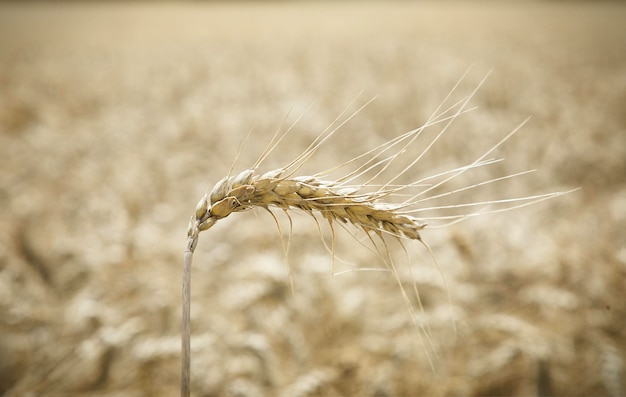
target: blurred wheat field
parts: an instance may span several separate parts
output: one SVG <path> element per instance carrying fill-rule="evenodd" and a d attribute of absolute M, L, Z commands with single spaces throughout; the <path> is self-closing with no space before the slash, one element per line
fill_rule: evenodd
<path fill-rule="evenodd" d="M 479 217 L 447 228 L 426 230 L 421 235 L 433 248 L 449 283 L 450 302 L 438 271 L 418 246 L 410 247 L 414 274 L 425 309 L 417 319 L 430 329 L 435 371 L 430 364 L 393 279 L 382 272 L 355 272 L 332 277 L 331 256 L 320 241 L 316 225 L 307 217 L 295 216 L 289 256 L 293 293 L 274 222 L 267 214 L 251 212 L 229 217 L 202 236 L 194 260 L 192 296 L 192 393 L 202 396 L 620 395 L 626 394 L 626 300 L 626 50 L 626 6 L 619 3 L 518 2 L 387 2 L 297 3 L 108 3 L 0 4 L 0 394 L 8 396 L 171 395 L 179 392 L 181 262 L 187 222 L 199 197 L 227 173 L 241 141 L 252 131 L 238 162 L 239 171 L 253 163 L 284 118 L 291 122 L 304 113 L 282 151 L 267 159 L 268 170 L 294 158 L 359 95 L 378 98 L 343 127 L 338 137 L 307 164 L 303 173 L 321 171 L 422 124 L 468 67 L 473 66 L 460 91 L 466 95 L 490 68 L 494 71 L 472 102 L 480 108 L 462 117 L 436 149 L 424 175 L 445 169 L 493 144 L 531 114 L 533 119 L 498 152 L 507 159 L 494 171 L 507 173 L 533 167 L 540 171 L 506 185 L 513 196 L 582 186 L 576 193 L 513 212 Z M 362 267 L 375 267 L 381 259 L 338 232 L 338 255 Z M 496 185 L 479 197 L 461 197 L 467 201 L 502 194 Z"/>

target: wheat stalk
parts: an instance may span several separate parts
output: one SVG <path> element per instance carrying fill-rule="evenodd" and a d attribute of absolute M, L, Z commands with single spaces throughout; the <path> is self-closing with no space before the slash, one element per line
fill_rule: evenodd
<path fill-rule="evenodd" d="M 426 247 L 434 259 L 434 255 L 419 233 L 427 227 L 427 220 L 444 220 L 448 225 L 480 214 L 507 211 L 558 196 L 569 192 L 555 192 L 530 196 L 507 198 L 485 201 L 425 207 L 423 203 L 428 200 L 434 200 L 532 172 L 531 170 L 503 176 L 442 193 L 428 194 L 470 170 L 498 163 L 501 159 L 487 157 L 497 148 L 505 142 L 525 124 L 527 119 L 495 145 L 469 164 L 406 184 L 396 182 L 417 164 L 447 130 L 457 117 L 472 110 L 467 105 L 487 76 L 477 86 L 472 93 L 444 109 L 443 107 L 465 76 L 464 74 L 423 126 L 399 136 L 341 165 L 315 175 L 297 176 L 298 171 L 335 132 L 369 103 L 367 102 L 343 121 L 338 122 L 345 112 L 313 141 L 307 149 L 284 167 L 263 173 L 258 171 L 260 165 L 290 131 L 293 125 L 283 132 L 279 129 L 254 165 L 236 175 L 232 175 L 232 170 L 200 199 L 189 222 L 183 272 L 182 363 L 181 396 L 190 396 L 190 295 L 192 255 L 197 245 L 200 232 L 207 230 L 217 222 L 233 213 L 259 208 L 267 210 L 279 224 L 271 208 L 283 210 L 289 216 L 290 211 L 303 211 L 318 221 L 317 214 L 327 221 L 334 236 L 334 222 L 344 225 L 354 225 L 365 233 L 396 280 L 406 303 L 410 305 L 407 293 L 402 285 L 385 239 L 389 235 L 402 244 L 402 240 L 417 240 Z M 436 125 L 441 129 L 425 148 L 405 166 L 392 177 L 377 183 L 400 157 L 408 151 L 425 129 Z M 413 215 L 431 209 L 460 209 L 462 213 L 428 218 L 421 218 Z M 339 179 L 325 179 L 330 172 L 355 163 L 359 165 Z M 503 205 L 484 211 L 462 212 L 473 207 Z M 414 285 L 417 301 L 421 308 L 417 287 Z M 366 177 L 366 182 L 355 182 Z M 422 330 L 427 340 L 429 334 Z M 413 321 L 417 323 L 411 310 Z"/>

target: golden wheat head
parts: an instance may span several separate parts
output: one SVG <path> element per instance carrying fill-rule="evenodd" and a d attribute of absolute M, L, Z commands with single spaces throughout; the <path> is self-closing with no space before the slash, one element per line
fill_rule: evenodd
<path fill-rule="evenodd" d="M 281 175 L 285 170 L 280 169 L 256 176 L 253 169 L 248 169 L 233 177 L 225 178 L 216 184 L 210 192 L 201 198 L 197 205 L 195 213 L 190 222 L 188 230 L 188 237 L 195 241 L 200 231 L 207 230 L 219 220 L 235 212 L 241 212 L 255 207 L 266 209 L 273 207 L 285 210 L 301 210 L 311 214 L 316 212 L 330 222 L 335 220 L 352 224 L 361 228 L 367 232 L 384 233 L 411 239 L 420 239 L 419 231 L 427 225 L 418 218 L 398 212 L 400 206 L 378 201 L 382 193 L 360 193 L 356 191 L 342 189 L 333 181 L 325 181 L 312 176 L 286 178 Z"/>
<path fill-rule="evenodd" d="M 369 103 L 365 104 L 341 122 L 335 121 L 313 141 L 307 149 L 284 167 L 263 173 L 259 172 L 259 166 L 276 147 L 291 129 L 284 131 L 278 130 L 255 164 L 236 175 L 232 175 L 232 170 L 199 200 L 188 227 L 183 276 L 182 369 L 181 395 L 189 397 L 189 348 L 190 272 L 192 254 L 197 246 L 199 234 L 215 225 L 217 221 L 234 213 L 257 208 L 267 210 L 279 225 L 271 209 L 279 209 L 289 216 L 290 211 L 302 211 L 312 216 L 317 222 L 318 216 L 327 221 L 334 235 L 333 225 L 335 221 L 357 227 L 368 235 L 386 268 L 396 280 L 407 306 L 411 306 L 384 238 L 389 235 L 398 242 L 416 240 L 426 247 L 434 259 L 432 250 L 421 238 L 420 232 L 427 227 L 427 220 L 444 220 L 450 224 L 481 214 L 508 211 L 561 195 L 568 192 L 554 192 L 530 196 L 497 198 L 484 201 L 425 207 L 424 201 L 447 198 L 455 194 L 526 174 L 532 170 L 501 176 L 436 194 L 437 189 L 470 170 L 495 164 L 503 160 L 487 157 L 518 131 L 525 121 L 471 163 L 408 183 L 399 182 L 401 176 L 406 176 L 447 130 L 457 117 L 473 109 L 468 107 L 468 103 L 484 80 L 479 83 L 472 93 L 444 109 L 444 105 L 461 81 L 463 76 L 423 126 L 392 139 L 332 169 L 309 176 L 297 176 L 299 169 L 336 131 Z M 428 127 L 440 127 L 439 131 L 421 151 L 390 177 L 385 177 L 402 156 L 406 156 L 417 139 Z M 461 213 L 434 217 L 418 217 L 414 215 L 432 209 L 443 210 L 452 209 Z M 334 179 L 328 178 L 330 172 L 349 165 L 354 168 L 341 177 Z M 489 211 L 472 210 L 478 206 L 490 207 Z M 421 302 L 415 285 L 415 294 L 420 308 Z M 377 236 L 382 243 L 379 247 L 372 236 Z M 414 311 L 408 311 L 417 326 Z M 422 335 L 428 340 L 428 333 L 422 328 Z"/>

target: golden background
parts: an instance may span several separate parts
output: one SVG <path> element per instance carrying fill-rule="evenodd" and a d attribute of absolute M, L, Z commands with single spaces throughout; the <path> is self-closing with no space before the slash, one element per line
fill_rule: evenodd
<path fill-rule="evenodd" d="M 201 396 L 610 395 L 624 395 L 626 349 L 626 7 L 621 3 L 537 2 L 93 3 L 6 3 L 0 5 L 0 394 L 7 396 L 161 396 L 178 394 L 181 266 L 187 222 L 199 197 L 228 171 L 241 141 L 252 131 L 238 162 L 237 171 L 252 164 L 281 122 L 305 114 L 283 146 L 264 164 L 269 171 L 296 156 L 359 95 L 378 98 L 358 115 L 302 171 L 311 173 L 329 167 L 422 124 L 464 72 L 471 69 L 460 91 L 467 94 L 490 69 L 494 71 L 472 102 L 480 108 L 464 117 L 430 163 L 415 167 L 416 177 L 451 166 L 476 145 L 487 149 L 531 114 L 532 120 L 498 153 L 506 158 L 499 173 L 537 167 L 539 172 L 515 181 L 505 193 L 491 186 L 483 198 L 582 188 L 577 192 L 524 209 L 476 218 L 444 229 L 425 230 L 421 235 L 433 248 L 448 282 L 450 302 L 438 271 L 422 250 L 412 264 L 425 308 L 417 319 L 431 331 L 429 344 L 416 332 L 393 277 L 382 272 L 355 272 L 333 277 L 330 253 L 325 251 L 310 217 L 295 215 L 287 272 L 275 224 L 263 211 L 235 214 L 201 235 L 192 275 L 192 393 Z M 365 267 L 375 267 L 381 260 L 365 248 L 339 245 L 338 255 Z"/>

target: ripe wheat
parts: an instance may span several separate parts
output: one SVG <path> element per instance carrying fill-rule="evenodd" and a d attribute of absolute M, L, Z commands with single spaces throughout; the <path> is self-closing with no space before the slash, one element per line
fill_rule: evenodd
<path fill-rule="evenodd" d="M 368 102 L 341 122 L 321 133 L 304 152 L 282 168 L 262 173 L 258 171 L 261 164 L 292 129 L 278 130 L 265 150 L 253 166 L 233 176 L 231 171 L 200 199 L 189 222 L 187 246 L 184 257 L 182 341 L 182 372 L 181 395 L 189 396 L 190 358 L 189 344 L 190 276 L 191 260 L 201 232 L 211 228 L 217 221 L 235 213 L 257 208 L 267 210 L 279 225 L 272 208 L 283 210 L 289 217 L 289 212 L 299 210 L 310 214 L 317 223 L 319 215 L 327 222 L 334 236 L 334 222 L 354 225 L 365 233 L 396 280 L 406 303 L 410 305 L 407 293 L 402 285 L 385 239 L 390 236 L 402 244 L 403 240 L 417 240 L 426 247 L 434 258 L 431 250 L 421 238 L 420 232 L 427 227 L 427 219 L 414 216 L 425 209 L 422 205 L 423 201 L 441 198 L 531 172 L 527 171 L 506 175 L 434 195 L 434 190 L 473 169 L 498 163 L 501 159 L 487 157 L 520 129 L 524 122 L 471 163 L 410 183 L 399 183 L 400 178 L 415 166 L 460 115 L 474 109 L 467 105 L 484 80 L 467 96 L 444 109 L 442 109 L 463 78 L 461 79 L 423 126 L 399 136 L 345 163 L 326 171 L 311 176 L 296 176 L 297 172 L 336 131 L 369 103 Z M 462 212 L 436 219 L 452 223 L 485 213 L 480 211 L 462 211 L 479 206 L 504 205 L 495 209 L 488 209 L 489 213 L 507 211 L 561 195 L 568 192 L 553 192 L 545 194 L 432 207 L 441 209 L 452 208 Z M 384 179 L 385 172 L 404 155 L 426 128 L 436 126 L 441 129 L 421 152 L 391 178 Z M 349 165 L 354 167 L 342 177 L 334 180 L 325 179 L 329 173 Z M 417 302 L 421 306 L 416 286 L 414 286 Z M 409 310 L 413 320 L 417 324 L 413 310 Z M 428 341 L 428 333 L 422 329 L 422 333 Z"/>

